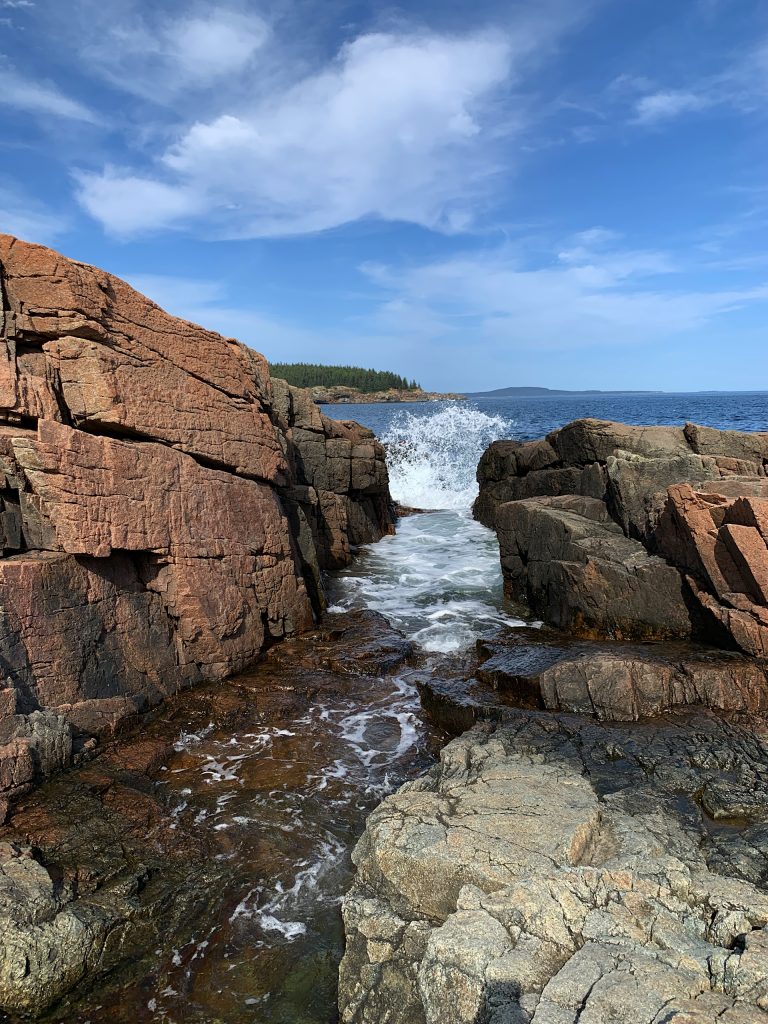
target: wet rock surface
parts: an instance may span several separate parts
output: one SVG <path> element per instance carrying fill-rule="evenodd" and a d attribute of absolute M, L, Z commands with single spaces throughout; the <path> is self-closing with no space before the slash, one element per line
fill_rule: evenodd
<path fill-rule="evenodd" d="M 30 1014 L 51 1022 L 226 1021 L 326 1022 L 332 1017 L 342 936 L 337 904 L 350 879 L 348 853 L 366 814 L 385 793 L 429 764 L 435 736 L 420 723 L 416 692 L 393 671 L 412 656 L 412 645 L 373 612 L 327 615 L 316 630 L 274 646 L 253 671 L 171 697 L 134 735 L 112 745 L 97 758 L 54 779 L 22 800 L 0 837 L 0 1014 L 12 1022 Z"/>
<path fill-rule="evenodd" d="M 343 905 L 348 944 L 340 974 L 340 1008 L 344 1022 L 522 1022 L 572 1024 L 576 1022 L 765 1021 L 768 1015 L 768 750 L 765 733 L 752 721 L 726 720 L 707 713 L 630 726 L 602 724 L 578 717 L 518 710 L 502 725 L 479 724 L 443 749 L 440 764 L 384 802 L 372 815 L 354 855 L 359 874 Z"/>
<path fill-rule="evenodd" d="M 309 627 L 324 605 L 320 571 L 348 564 L 354 547 L 391 533 L 394 521 L 383 450 L 370 431 L 351 421 L 338 422 L 323 415 L 307 393 L 271 379 L 265 358 L 241 344 L 170 315 L 115 277 L 46 249 L 0 234 L 0 661 L 0 822 L 10 804 L 68 760 L 58 754 L 110 737 L 114 730 L 180 689 L 242 670 L 275 640 Z M 39 712 L 64 718 L 56 756 L 37 756 L 45 744 L 29 741 L 27 717 Z"/>
<path fill-rule="evenodd" d="M 635 721 L 656 716 L 691 705 L 760 716 L 768 710 L 768 662 L 694 643 L 674 642 L 623 643 L 593 642 L 549 629 L 520 628 L 501 631 L 478 641 L 476 658 L 460 667 L 455 665 L 435 666 L 428 672 L 414 669 L 407 676 L 419 689 L 425 708 L 438 725 L 455 735 L 479 719 L 503 721 L 510 709 L 523 708 L 576 712 L 607 721 Z"/>

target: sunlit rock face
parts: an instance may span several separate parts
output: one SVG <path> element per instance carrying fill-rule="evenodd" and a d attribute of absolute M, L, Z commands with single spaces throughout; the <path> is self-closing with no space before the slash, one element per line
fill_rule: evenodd
<path fill-rule="evenodd" d="M 179 688 L 241 670 L 271 641 L 308 626 L 323 603 L 320 570 L 347 564 L 353 545 L 374 541 L 393 528 L 384 452 L 369 431 L 352 422 L 339 423 L 322 415 L 307 394 L 270 378 L 267 360 L 242 344 L 171 316 L 115 276 L 2 234 L 0 244 L 0 821 L 8 804 L 35 781 L 83 754 L 98 738 Z"/>
<path fill-rule="evenodd" d="M 340 971 L 339 1004 L 343 1024 L 481 1024 L 553 1024 L 650 1022 L 760 1024 L 768 1007 L 768 899 L 765 888 L 768 847 L 765 735 L 705 712 L 648 724 L 641 732 L 581 717 L 517 710 L 499 727 L 481 723 L 443 749 L 440 764 L 384 801 L 372 815 L 353 855 L 358 876 L 343 905 L 347 944 Z"/>
<path fill-rule="evenodd" d="M 478 468 L 480 491 L 474 510 L 478 519 L 498 532 L 506 590 L 551 624 L 590 636 L 635 639 L 661 639 L 691 636 L 762 658 L 768 655 L 768 434 L 711 429 L 687 423 L 684 427 L 637 427 L 586 418 L 569 424 L 538 442 L 497 441 L 486 450 Z"/>

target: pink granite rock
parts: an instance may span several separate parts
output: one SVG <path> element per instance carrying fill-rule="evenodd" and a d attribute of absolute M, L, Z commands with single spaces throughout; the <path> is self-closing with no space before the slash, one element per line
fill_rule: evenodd
<path fill-rule="evenodd" d="M 383 450 L 370 431 L 352 422 L 339 423 L 324 416 L 307 393 L 271 379 L 265 358 L 240 343 L 169 315 L 120 279 L 41 247 L 0 234 L 0 656 L 7 678 L 0 678 L 0 797 L 3 803 L 68 760 L 66 755 L 42 758 L 28 731 L 33 714 L 55 714 L 76 737 L 105 735 L 181 687 L 233 673 L 258 657 L 266 642 L 308 627 L 323 603 L 320 569 L 346 565 L 354 545 L 375 541 L 394 527 Z"/>

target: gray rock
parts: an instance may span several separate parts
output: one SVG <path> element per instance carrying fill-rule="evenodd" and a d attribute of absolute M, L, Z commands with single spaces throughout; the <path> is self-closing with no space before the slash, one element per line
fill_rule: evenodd
<path fill-rule="evenodd" d="M 768 745 L 749 731 L 705 715 L 632 733 L 571 717 L 519 712 L 495 731 L 479 725 L 444 749 L 440 764 L 418 782 L 408 784 L 375 811 L 356 850 L 357 880 L 343 907 L 348 944 L 340 975 L 340 1007 L 343 1024 L 568 1024 L 702 1023 L 714 1019 L 749 1024 L 765 1021 L 768 1008 L 768 893 L 749 879 L 723 876 L 722 831 L 714 840 L 707 816 L 694 801 L 697 793 L 733 774 L 752 795 L 749 815 L 768 821 Z M 765 856 L 768 830 L 754 838 Z M 735 828 L 726 842 L 738 848 Z"/>
<path fill-rule="evenodd" d="M 692 625 L 685 598 L 685 585 L 680 572 L 660 558 L 648 554 L 641 543 L 627 538 L 611 519 L 604 503 L 588 498 L 571 496 L 510 502 L 497 509 L 496 523 L 506 587 L 511 597 L 528 605 L 536 616 L 561 629 L 573 629 L 585 635 L 606 635 L 621 639 L 690 636 Z"/>

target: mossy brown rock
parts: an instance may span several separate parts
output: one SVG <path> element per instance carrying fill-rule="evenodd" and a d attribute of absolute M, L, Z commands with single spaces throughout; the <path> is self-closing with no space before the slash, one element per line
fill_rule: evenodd
<path fill-rule="evenodd" d="M 92 741 L 178 689 L 239 670 L 257 657 L 266 643 L 308 626 L 323 605 L 320 570 L 347 564 L 354 545 L 375 541 L 394 527 L 383 451 L 371 432 L 352 422 L 339 423 L 322 415 L 308 394 L 271 380 L 266 359 L 242 344 L 171 316 L 118 278 L 44 248 L 0 234 L 0 666 L 0 809 Z M 49 724 L 43 735 L 29 725 L 36 713 Z"/>

